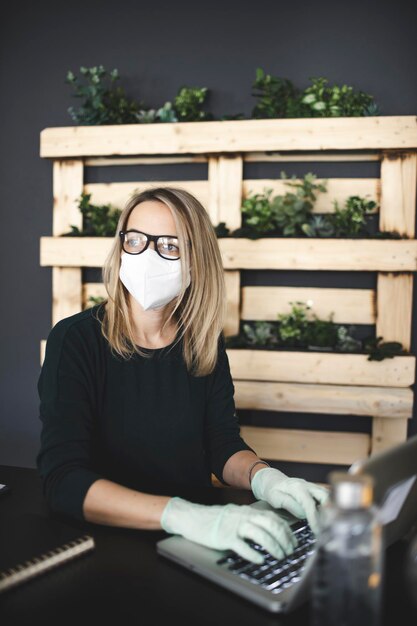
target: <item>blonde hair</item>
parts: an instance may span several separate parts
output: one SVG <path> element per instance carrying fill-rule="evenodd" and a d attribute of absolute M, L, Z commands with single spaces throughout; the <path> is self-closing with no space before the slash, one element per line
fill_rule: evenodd
<path fill-rule="evenodd" d="M 183 357 L 188 370 L 196 376 L 203 376 L 211 373 L 217 363 L 219 338 L 224 326 L 226 311 L 225 282 L 221 256 L 215 231 L 207 212 L 201 203 L 190 193 L 184 189 L 173 187 L 151 187 L 139 193 L 133 194 L 120 214 L 113 243 L 102 269 L 103 282 L 108 296 L 98 309 L 104 313 L 100 321 L 103 335 L 108 341 L 113 352 L 126 359 L 130 358 L 136 353 L 146 357 L 151 355 L 143 351 L 135 344 L 132 320 L 130 314 L 129 299 L 128 292 L 119 277 L 121 245 L 119 231 L 126 229 L 130 213 L 139 203 L 150 200 L 163 202 L 171 211 L 175 221 L 181 254 L 180 260 L 182 269 L 182 289 L 165 325 L 174 317 L 178 327 L 178 334 L 174 345 L 183 337 Z M 187 288 L 185 281 L 188 269 L 191 275 L 191 284 Z"/>

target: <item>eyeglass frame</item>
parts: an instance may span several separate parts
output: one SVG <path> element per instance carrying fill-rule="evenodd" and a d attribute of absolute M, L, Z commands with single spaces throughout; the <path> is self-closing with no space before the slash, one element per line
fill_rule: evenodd
<path fill-rule="evenodd" d="M 170 258 L 161 254 L 158 249 L 157 243 L 159 238 L 164 237 L 179 240 L 177 236 L 167 235 L 151 235 L 139 230 L 133 229 L 129 229 L 125 231 L 119 231 L 119 235 L 121 242 L 122 250 L 128 254 L 133 255 L 138 255 L 146 251 L 149 246 L 150 242 L 153 241 L 155 245 L 155 250 L 159 256 L 164 259 L 171 261 L 176 261 L 180 259 L 181 255 L 178 256 L 178 258 Z M 139 252 L 127 252 L 124 248 L 124 237 L 128 232 L 133 232 L 145 235 L 147 239 L 145 247 Z"/>

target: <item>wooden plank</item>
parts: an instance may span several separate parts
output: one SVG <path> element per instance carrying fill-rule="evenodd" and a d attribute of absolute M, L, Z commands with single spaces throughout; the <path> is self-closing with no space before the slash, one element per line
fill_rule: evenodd
<path fill-rule="evenodd" d="M 167 187 L 169 186 L 182 188 L 194 195 L 202 203 L 205 208 L 208 206 L 209 196 L 209 189 L 208 182 L 203 180 L 201 181 L 179 180 L 181 181 L 156 181 L 109 183 L 94 183 L 84 185 L 84 192 L 91 195 L 91 203 L 100 205 L 105 204 L 110 204 L 118 209 L 122 209 L 133 194 L 141 192 L 146 189 L 152 188 L 153 189 L 160 186 Z"/>
<path fill-rule="evenodd" d="M 360 289 L 312 288 L 306 287 L 243 287 L 241 296 L 242 302 L 241 320 L 252 320 L 277 321 L 277 315 L 290 313 L 291 307 L 290 302 L 300 301 L 311 304 L 312 310 L 318 317 L 328 319 L 329 315 L 334 312 L 333 321 L 339 324 L 374 324 L 376 319 L 375 290 Z"/>
<path fill-rule="evenodd" d="M 219 170 L 219 160 L 217 156 L 210 156 L 208 160 L 208 174 L 209 198 L 207 208 L 212 224 L 215 226 L 220 223 L 220 201 Z"/>
<path fill-rule="evenodd" d="M 405 273 L 401 274 L 383 273 L 378 273 L 377 280 L 377 305 L 376 336 L 383 336 L 385 341 L 399 341 L 406 350 L 410 350 L 413 319 L 413 275 Z M 383 417 L 374 415 L 372 426 L 372 453 L 386 448 L 407 438 L 407 416 L 400 420 L 392 420 L 395 416 L 394 411 L 391 415 Z"/>
<path fill-rule="evenodd" d="M 375 240 L 335 239 L 285 238 L 254 240 L 234 238 L 221 238 L 219 242 L 225 270 L 248 269 L 331 270 L 378 271 L 417 271 L 417 241 L 403 240 Z M 41 237 L 41 266 L 64 266 L 101 267 L 114 238 L 96 237 Z"/>
<path fill-rule="evenodd" d="M 411 338 L 413 319 L 413 274 L 409 273 L 393 274 L 395 273 L 378 273 L 377 278 L 377 305 L 376 336 L 383 336 L 385 341 L 397 341 L 401 343 L 407 351 L 411 349 Z"/>
<path fill-rule="evenodd" d="M 73 267 L 69 268 L 65 267 L 54 267 L 52 274 L 52 291 L 53 295 L 52 310 L 52 323 L 53 327 L 59 321 L 82 310 L 82 272 L 81 268 Z"/>
<path fill-rule="evenodd" d="M 83 267 L 102 267 L 113 242 L 113 238 L 101 237 L 40 237 L 40 266 Z"/>
<path fill-rule="evenodd" d="M 390 417 L 374 417 L 372 427 L 372 438 L 371 455 L 403 442 L 407 439 L 408 422 L 407 419 L 401 419 L 399 420 L 392 416 Z"/>
<path fill-rule="evenodd" d="M 235 391 L 234 395 L 237 409 L 324 414 L 390 417 L 400 421 L 412 417 L 413 407 L 413 391 L 409 388 L 402 388 L 367 386 L 311 384 L 299 383 L 289 383 L 234 380 Z"/>
<path fill-rule="evenodd" d="M 233 238 L 219 238 L 219 245 L 221 250 L 225 269 L 313 270 L 376 271 L 417 271 L 417 241 L 413 240 L 340 239 L 300 238 L 288 238 L 284 237 L 256 240 Z"/>
<path fill-rule="evenodd" d="M 224 333 L 226 336 L 238 334 L 240 322 L 240 271 L 225 271 L 225 278 L 227 302 L 227 317 L 224 329 Z"/>
<path fill-rule="evenodd" d="M 217 181 L 219 186 L 218 195 L 218 216 L 219 222 L 224 222 L 229 229 L 234 230 L 241 226 L 242 218 L 241 208 L 242 202 L 242 188 L 243 166 L 243 160 L 241 156 L 229 157 L 231 156 L 219 156 L 218 163 Z"/>
<path fill-rule="evenodd" d="M 330 118 L 258 119 L 140 124 L 46 128 L 40 134 L 40 157 L 51 158 L 92 156 L 141 155 L 152 154 L 156 155 L 173 154 L 283 150 L 330 150 L 410 148 L 417 148 L 417 132 L 416 115 L 403 116 L 382 116 Z"/>
<path fill-rule="evenodd" d="M 54 199 L 53 212 L 53 235 L 56 237 L 70 230 L 72 224 L 82 229 L 82 215 L 78 207 L 83 185 L 83 160 L 56 160 L 53 165 L 53 195 Z M 52 326 L 64 318 L 78 312 L 82 309 L 82 277 L 81 268 L 71 268 L 53 267 L 52 272 Z"/>
<path fill-rule="evenodd" d="M 417 173 L 417 153 L 393 153 L 386 152 L 381 163 L 381 197 L 380 220 L 379 228 L 383 231 L 394 231 L 413 239 L 415 235 L 416 203 Z"/>
<path fill-rule="evenodd" d="M 83 161 L 79 159 L 77 160 L 55 160 L 53 164 L 53 235 L 58 236 L 69 231 L 72 224 L 80 228 L 82 227 L 82 215 L 78 207 L 79 201 L 83 187 Z"/>
<path fill-rule="evenodd" d="M 325 214 L 323 213 L 333 213 L 335 209 L 333 202 L 338 201 L 339 206 L 343 206 L 347 198 L 352 195 L 358 195 L 374 201 L 379 205 L 380 183 L 379 179 L 373 178 L 352 179 L 348 178 L 329 178 L 327 181 L 327 191 L 318 193 L 317 198 L 311 213 Z M 287 192 L 291 192 L 292 188 L 287 185 L 284 180 L 278 179 L 245 179 L 243 182 L 243 195 L 245 198 L 251 193 L 263 193 L 265 188 L 272 189 L 272 197 L 276 195 L 283 195 Z M 379 207 L 375 207 L 369 214 L 377 213 Z M 317 179 L 317 182 L 323 182 L 323 179 Z"/>
<path fill-rule="evenodd" d="M 416 356 L 399 356 L 378 361 L 369 361 L 366 354 L 311 352 L 275 350 L 235 349 L 227 349 L 233 380 L 261 380 L 273 382 L 300 382 L 322 384 L 335 384 L 366 385 L 386 387 L 409 387 L 414 381 Z"/>
<path fill-rule="evenodd" d="M 254 449 L 259 456 L 267 460 L 272 460 L 310 463 L 350 465 L 359 458 L 368 457 L 370 449 L 370 438 L 368 434 L 344 432 L 327 432 L 308 430 L 273 428 L 268 428 L 252 426 L 241 426 L 241 435 L 250 447 Z"/>

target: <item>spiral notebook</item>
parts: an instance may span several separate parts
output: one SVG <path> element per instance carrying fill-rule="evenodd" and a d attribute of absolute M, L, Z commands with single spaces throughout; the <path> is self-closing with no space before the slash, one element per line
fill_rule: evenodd
<path fill-rule="evenodd" d="M 23 513 L 18 515 L 4 517 L 0 515 L 0 593 L 19 585 L 45 573 L 52 569 L 63 565 L 90 552 L 95 546 L 94 538 L 90 535 L 77 528 L 47 517 L 30 513 Z"/>

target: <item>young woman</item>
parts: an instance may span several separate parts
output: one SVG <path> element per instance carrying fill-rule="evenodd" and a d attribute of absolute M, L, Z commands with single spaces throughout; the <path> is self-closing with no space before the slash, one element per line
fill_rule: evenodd
<path fill-rule="evenodd" d="M 121 213 L 112 247 L 103 268 L 103 280 L 108 296 L 103 303 L 59 321 L 49 333 L 44 361 L 38 383 L 42 429 L 37 464 L 50 510 L 94 523 L 141 529 L 163 529 L 211 547 L 234 550 L 247 559 L 259 562 L 262 558 L 245 539 L 259 543 L 280 559 L 295 547 L 289 525 L 272 511 L 260 511 L 246 505 L 200 505 L 176 496 L 180 489 L 211 486 L 212 473 L 224 484 L 253 491 L 256 498 L 276 507 L 282 507 L 301 518 L 307 518 L 314 531 L 317 527 L 317 504 L 327 499 L 327 490 L 301 479 L 290 478 L 260 459 L 241 437 L 234 402 L 234 390 L 223 335 L 226 301 L 223 268 L 216 235 L 206 210 L 194 196 L 181 188 L 159 187 L 133 195 Z"/>

